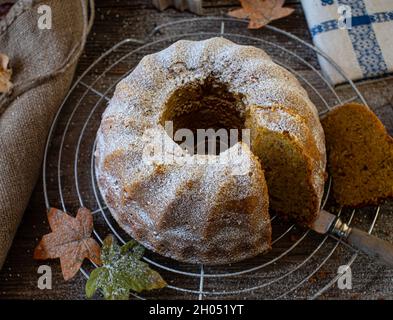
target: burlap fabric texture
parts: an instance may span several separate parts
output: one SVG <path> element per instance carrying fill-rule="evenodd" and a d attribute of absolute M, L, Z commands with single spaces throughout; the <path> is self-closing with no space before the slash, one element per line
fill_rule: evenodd
<path fill-rule="evenodd" d="M 0 22 L 0 52 L 4 53 L 9 56 L 13 74 L 12 81 L 15 85 L 10 94 L 0 96 L 0 269 L 3 264 L 24 211 L 28 203 L 31 194 L 39 176 L 46 139 L 53 118 L 61 103 L 70 87 L 77 61 L 82 51 L 93 20 L 94 8 L 94 0 L 19 0 Z M 44 4 L 50 7 L 52 15 L 52 29 L 41 29 L 38 24 L 39 18 L 42 14 L 38 8 Z"/>

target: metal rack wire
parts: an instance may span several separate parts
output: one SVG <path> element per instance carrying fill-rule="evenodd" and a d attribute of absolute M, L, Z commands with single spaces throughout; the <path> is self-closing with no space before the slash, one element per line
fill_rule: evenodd
<path fill-rule="evenodd" d="M 46 146 L 43 169 L 43 188 L 47 207 L 55 206 L 60 207 L 65 211 L 72 212 L 71 208 L 85 206 L 93 210 L 96 228 L 93 233 L 99 242 L 109 233 L 113 233 L 122 244 L 130 239 L 115 223 L 97 189 L 94 170 L 95 133 L 98 127 L 101 115 L 117 83 L 130 73 L 143 55 L 157 51 L 180 39 L 200 40 L 215 36 L 222 36 L 243 44 L 251 44 L 267 51 L 274 51 L 273 57 L 275 62 L 288 69 L 298 77 L 322 115 L 334 106 L 345 102 L 320 72 L 316 60 L 317 55 L 322 56 L 338 70 L 348 82 L 353 94 L 348 100 L 358 100 L 365 104 L 366 102 L 354 84 L 328 56 L 308 43 L 285 31 L 269 26 L 260 31 L 252 33 L 244 28 L 243 34 L 227 31 L 237 24 L 244 24 L 247 22 L 230 18 L 207 17 L 176 21 L 158 26 L 143 41 L 135 39 L 125 39 L 106 52 L 87 68 L 71 88 L 53 122 Z M 296 225 L 289 225 L 282 228 L 283 223 L 276 217 L 272 217 L 274 235 L 272 253 L 258 257 L 249 262 L 217 267 L 187 265 L 164 258 L 152 253 L 143 258 L 160 272 L 164 272 L 166 280 L 169 284 L 167 290 L 175 290 L 177 296 L 182 295 L 186 298 L 219 298 L 223 297 L 240 298 L 255 297 L 255 292 L 261 297 L 281 299 L 291 297 L 316 298 L 332 287 L 340 275 L 338 274 L 323 283 L 318 283 L 304 293 L 298 293 L 327 263 L 342 245 L 340 241 L 327 236 L 314 239 L 309 230 L 297 230 Z M 314 246 L 311 252 L 300 261 L 290 262 L 298 247 L 304 245 L 306 241 Z M 286 42 L 270 42 L 264 37 L 265 33 L 286 38 Z M 86 263 L 81 271 L 87 279 L 90 270 L 96 266 Z M 380 210 L 378 206 L 368 227 L 372 231 Z M 359 253 L 351 252 L 349 258 L 342 264 L 351 265 Z M 322 207 L 328 202 L 331 181 L 328 181 Z M 60 136 L 59 149 L 51 147 L 52 140 Z M 354 210 L 348 214 L 347 223 L 352 223 L 356 216 Z M 289 244 L 283 240 L 293 235 L 296 231 L 297 239 Z M 48 169 L 51 165 L 57 168 L 57 174 L 50 177 Z M 289 285 L 283 285 L 290 278 L 297 278 Z M 216 289 L 217 280 L 221 282 L 220 289 Z M 134 295 L 135 298 L 144 299 L 145 296 Z M 304 268 L 313 262 L 313 268 Z M 179 25 L 184 32 L 179 33 Z M 269 296 L 269 292 L 274 292 L 274 296 Z"/>

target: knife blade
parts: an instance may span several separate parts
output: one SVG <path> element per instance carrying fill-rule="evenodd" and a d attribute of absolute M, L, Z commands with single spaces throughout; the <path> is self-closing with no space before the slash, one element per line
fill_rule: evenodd
<path fill-rule="evenodd" d="M 338 217 L 322 209 L 316 219 L 310 227 L 311 227 L 311 229 L 318 233 L 323 234 L 324 234 L 328 233 L 331 228 L 333 228 L 335 222 L 338 218 Z"/>
<path fill-rule="evenodd" d="M 338 217 L 325 210 L 321 210 L 315 221 L 310 226 L 311 229 L 320 234 L 330 234 L 341 239 L 349 244 L 352 248 L 363 252 L 376 261 L 384 264 L 393 268 L 393 245 L 386 241 L 378 238 L 356 228 L 350 227 L 346 224 Z"/>

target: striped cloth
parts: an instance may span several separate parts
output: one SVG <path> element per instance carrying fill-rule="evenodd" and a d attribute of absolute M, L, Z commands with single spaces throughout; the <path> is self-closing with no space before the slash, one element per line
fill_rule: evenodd
<path fill-rule="evenodd" d="M 353 80 L 367 79 L 384 75 L 393 72 L 393 0 L 301 0 L 314 44 L 334 60 L 344 71 L 347 76 Z M 333 85 L 345 82 L 344 78 L 338 73 L 334 67 L 323 58 L 319 56 L 319 62 L 322 70 Z M 347 13 L 351 15 L 352 19 L 344 19 Z M 348 9 L 343 11 L 339 13 L 341 9 Z"/>

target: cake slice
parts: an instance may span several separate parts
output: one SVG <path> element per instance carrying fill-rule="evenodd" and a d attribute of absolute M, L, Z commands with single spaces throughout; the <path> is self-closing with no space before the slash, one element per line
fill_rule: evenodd
<path fill-rule="evenodd" d="M 322 121 L 325 132 L 328 157 L 328 168 L 333 180 L 333 195 L 338 203 L 344 206 L 358 207 L 363 205 L 378 204 L 381 200 L 393 196 L 393 140 L 375 114 L 365 105 L 351 103 L 336 108 L 328 114 Z"/>

